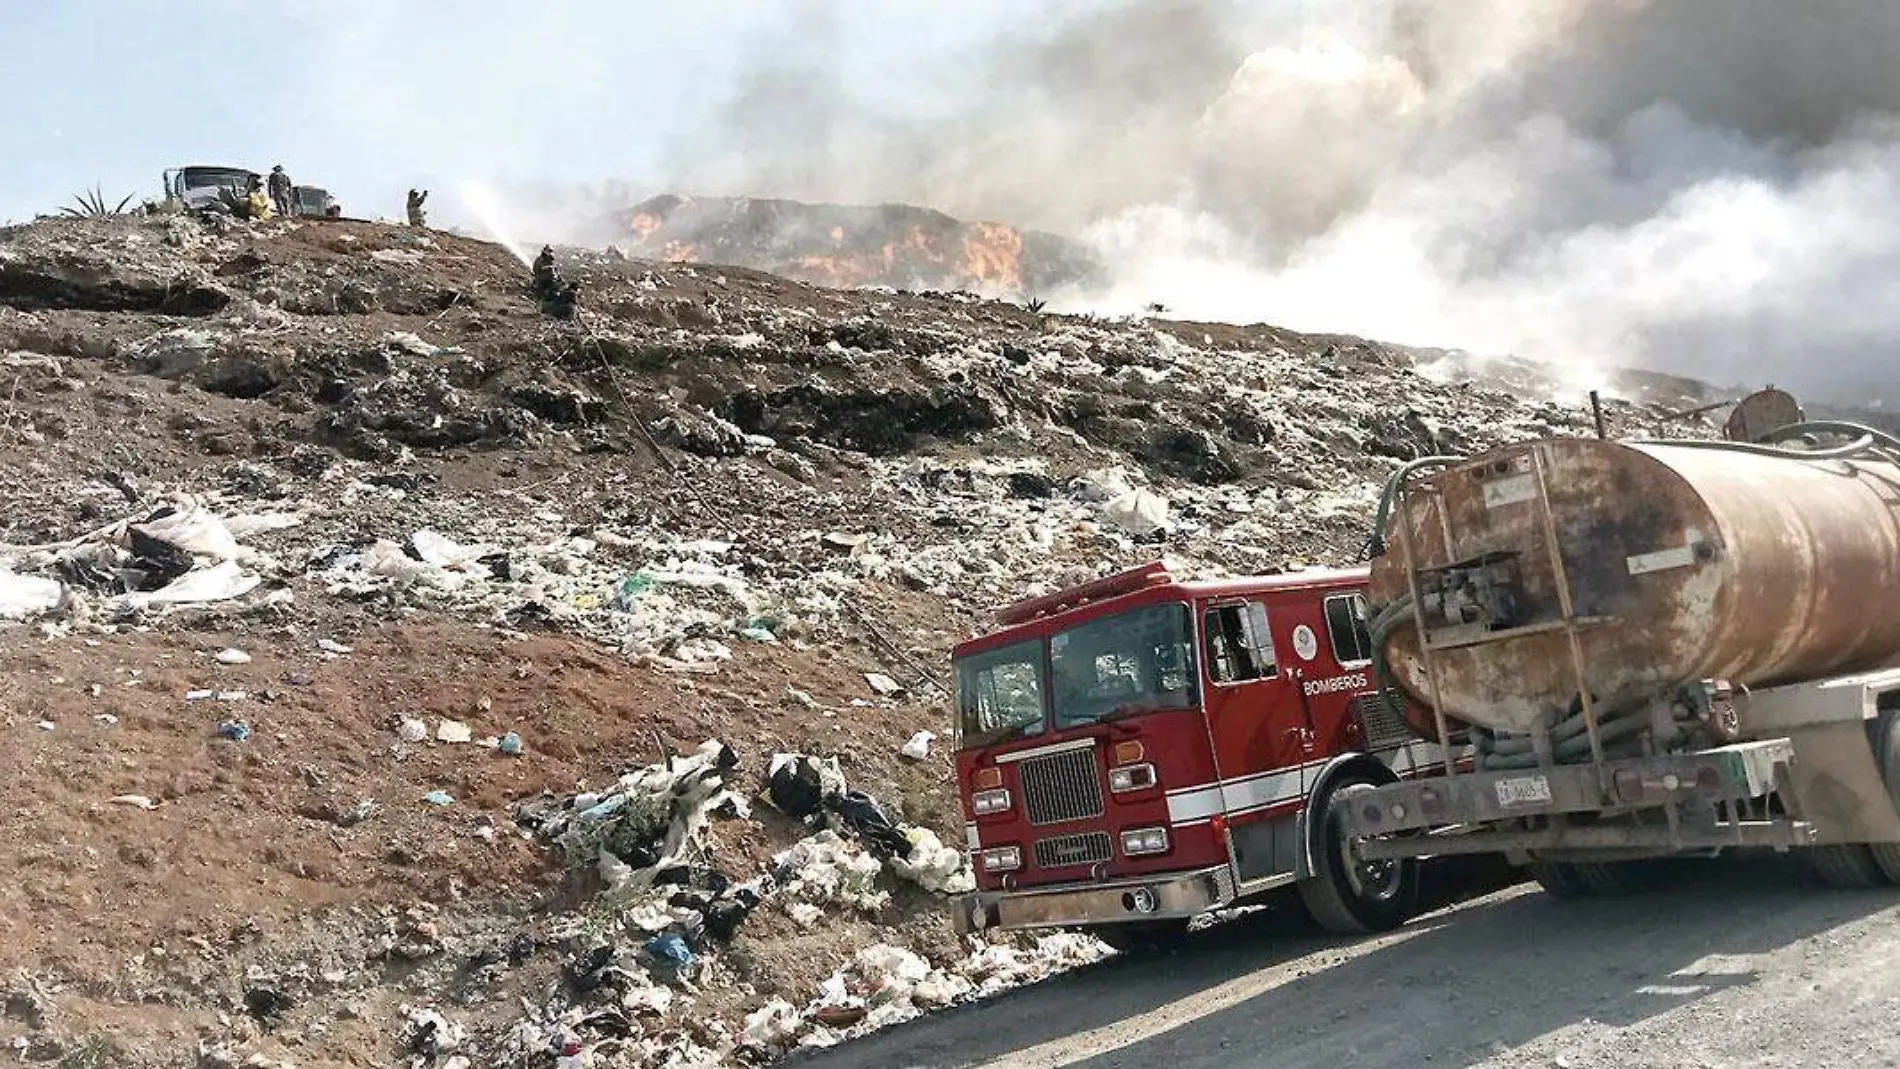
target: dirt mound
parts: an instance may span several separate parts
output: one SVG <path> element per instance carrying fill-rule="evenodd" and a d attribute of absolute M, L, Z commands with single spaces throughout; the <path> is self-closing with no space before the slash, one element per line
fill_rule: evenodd
<path fill-rule="evenodd" d="M 622 1065 L 764 1055 L 1033 977 L 1088 950 L 957 944 L 936 896 L 882 867 L 870 908 L 771 890 L 729 938 L 695 938 L 692 986 L 669 985 L 647 944 L 704 911 L 669 901 L 608 902 L 597 879 L 515 825 L 519 806 L 546 791 L 568 800 L 709 738 L 728 742 L 743 759 L 733 783 L 749 795 L 777 751 L 832 757 L 900 823 L 961 841 L 946 755 L 901 762 L 897 748 L 920 729 L 950 736 L 942 682 L 948 648 L 999 602 L 1166 552 L 1191 571 L 1265 571 L 1352 559 L 1379 482 L 1408 457 L 1590 427 L 1589 411 L 1413 370 L 1416 354 L 1371 342 L 1225 325 L 1049 316 L 965 295 L 822 289 L 744 268 L 575 254 L 560 269 L 583 286 L 576 320 L 544 317 L 521 265 L 499 247 L 432 232 L 343 221 L 244 223 L 154 218 L 44 222 L 0 232 L 0 462 L 17 475 L 0 490 L 0 698 L 17 755 L 0 779 L 0 862 L 20 876 L 0 900 L 18 1007 L 0 1036 L 51 1060 L 109 1048 L 115 1065 L 233 1064 L 251 1055 L 303 1065 L 547 1061 L 564 1029 Z M 695 864 L 747 884 L 815 830 L 759 806 L 706 824 Z M 1618 427 L 1658 421 L 1670 400 L 1608 404 Z M 895 695 L 869 685 L 873 671 L 904 685 Z"/>

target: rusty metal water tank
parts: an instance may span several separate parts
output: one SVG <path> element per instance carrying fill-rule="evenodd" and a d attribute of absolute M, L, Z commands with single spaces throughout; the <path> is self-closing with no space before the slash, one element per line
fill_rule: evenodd
<path fill-rule="evenodd" d="M 1428 680 L 1418 631 L 1401 625 L 1386 646 L 1399 685 L 1424 703 L 1438 698 L 1448 716 L 1497 731 L 1527 731 L 1570 704 L 1578 689 L 1570 637 L 1590 691 L 1605 710 L 1636 703 L 1688 681 L 1716 677 L 1751 686 L 1790 682 L 1900 663 L 1900 466 L 1876 455 L 1797 459 L 1746 446 L 1622 443 L 1564 437 L 1508 446 L 1413 481 L 1387 529 L 1386 553 L 1374 563 L 1371 592 L 1376 605 L 1387 605 L 1417 582 L 1436 679 Z M 1408 577 L 1407 545 L 1418 555 Z"/>

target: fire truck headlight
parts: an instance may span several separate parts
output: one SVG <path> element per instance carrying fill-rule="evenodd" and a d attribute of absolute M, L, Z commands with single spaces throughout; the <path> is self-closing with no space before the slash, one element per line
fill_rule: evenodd
<path fill-rule="evenodd" d="M 981 816 L 1007 811 L 1012 803 L 1007 789 L 996 789 L 976 792 L 970 797 L 974 815 Z"/>
<path fill-rule="evenodd" d="M 981 854 L 981 862 L 984 871 L 990 873 L 1014 871 L 1021 868 L 1021 852 L 1018 846 L 1007 846 L 984 850 Z"/>
<path fill-rule="evenodd" d="M 1156 780 L 1155 768 L 1150 764 L 1139 764 L 1112 769 L 1109 774 L 1109 784 L 1112 792 L 1123 793 L 1154 787 Z"/>
<path fill-rule="evenodd" d="M 1121 842 L 1124 855 L 1133 856 L 1156 854 L 1166 852 L 1169 847 L 1169 839 L 1167 829 L 1163 827 L 1129 829 L 1121 832 Z"/>

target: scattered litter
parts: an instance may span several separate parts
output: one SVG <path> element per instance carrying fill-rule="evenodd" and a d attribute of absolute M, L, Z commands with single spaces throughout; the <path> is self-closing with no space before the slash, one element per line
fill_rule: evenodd
<path fill-rule="evenodd" d="M 443 790 L 434 790 L 423 796 L 422 801 L 432 806 L 445 807 L 453 804 L 453 797 Z"/>
<path fill-rule="evenodd" d="M 420 719 L 408 717 L 401 717 L 397 727 L 397 733 L 400 740 L 405 743 L 421 743 L 428 737 L 427 723 Z"/>
<path fill-rule="evenodd" d="M 899 748 L 900 755 L 912 761 L 924 761 L 929 757 L 931 744 L 936 737 L 931 731 L 921 730 L 916 733 Z"/>
<path fill-rule="evenodd" d="M 325 637 L 318 640 L 318 648 L 324 653 L 336 655 L 342 655 L 352 653 L 354 648 Z"/>
<path fill-rule="evenodd" d="M 497 745 L 498 751 L 505 755 L 517 756 L 523 753 L 523 743 L 519 734 L 513 730 L 501 737 Z"/>
<path fill-rule="evenodd" d="M 875 693 L 887 697 L 903 694 L 906 688 L 890 676 L 879 673 L 865 673 L 865 679 Z"/>
<path fill-rule="evenodd" d="M 245 700 L 248 696 L 247 692 L 242 690 L 227 690 L 199 689 L 186 692 L 185 700 L 192 701 L 212 700 L 228 702 L 232 702 Z"/>
<path fill-rule="evenodd" d="M 110 713 L 100 713 L 94 715 L 95 721 L 106 727 L 116 726 L 119 722 L 119 717 Z"/>
<path fill-rule="evenodd" d="M 233 648 L 225 648 L 217 652 L 214 656 L 219 663 L 227 665 L 241 665 L 251 663 L 252 659 L 251 655 L 241 649 Z"/>
<path fill-rule="evenodd" d="M 472 731 L 466 723 L 450 719 L 443 719 L 438 725 L 435 735 L 436 740 L 446 743 L 455 744 L 468 743 L 472 737 Z"/>
<path fill-rule="evenodd" d="M 136 794 L 122 794 L 109 799 L 112 804 L 150 810 L 157 808 L 157 803 L 147 796 Z"/>
<path fill-rule="evenodd" d="M 247 723 L 241 720 L 225 720 L 218 724 L 216 730 L 217 736 L 237 742 L 242 742 L 248 739 L 252 733 L 251 729 Z"/>
<path fill-rule="evenodd" d="M 36 725 L 40 730 L 50 732 L 56 730 L 56 725 L 52 720 L 42 719 Z"/>

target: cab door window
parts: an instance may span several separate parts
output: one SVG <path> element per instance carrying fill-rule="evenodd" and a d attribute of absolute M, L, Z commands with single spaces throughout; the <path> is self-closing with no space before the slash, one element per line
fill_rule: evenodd
<path fill-rule="evenodd" d="M 1354 594 L 1326 598 L 1324 605 L 1330 639 L 1336 662 L 1343 666 L 1363 664 L 1370 661 L 1373 655 L 1372 642 L 1369 632 L 1367 602 L 1363 594 Z"/>
<path fill-rule="evenodd" d="M 1224 684 L 1240 683 L 1277 676 L 1277 663 L 1264 604 L 1254 601 L 1212 606 L 1204 617 L 1209 673 L 1214 682 Z"/>

